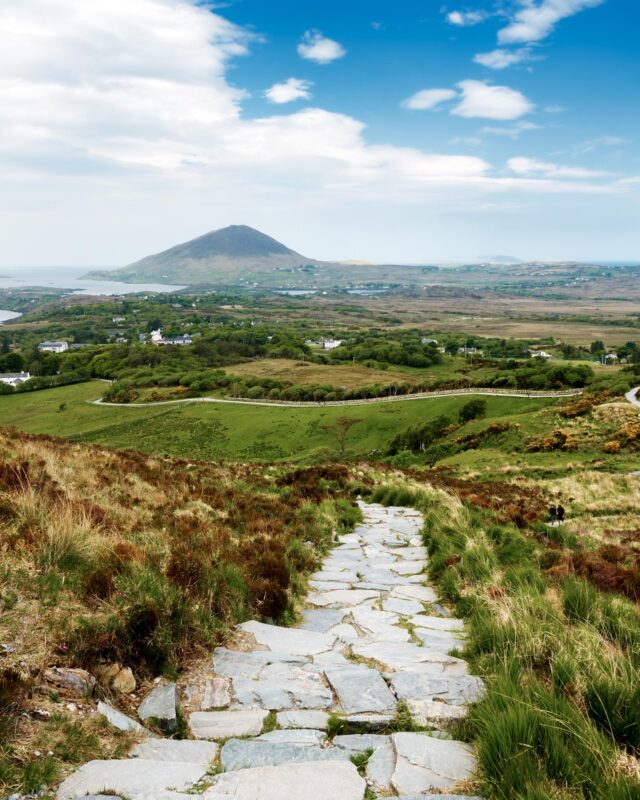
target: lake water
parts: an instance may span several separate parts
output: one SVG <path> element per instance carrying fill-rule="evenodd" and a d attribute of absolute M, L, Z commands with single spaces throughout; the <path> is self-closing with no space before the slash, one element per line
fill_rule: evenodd
<path fill-rule="evenodd" d="M 144 292 L 172 292 L 186 287 L 176 285 L 143 283 L 137 284 L 113 280 L 99 281 L 80 277 L 93 268 L 48 267 L 46 268 L 0 268 L 0 288 L 23 288 L 32 286 L 70 289 L 75 293 L 87 295 L 117 295 Z"/>
<path fill-rule="evenodd" d="M 68 289 L 74 294 L 93 296 L 103 296 L 122 295 L 143 292 L 172 292 L 186 287 L 176 285 L 143 283 L 139 284 L 127 283 L 115 280 L 98 281 L 80 277 L 92 268 L 66 267 L 47 267 L 43 268 L 0 268 L 0 289 L 36 287 L 46 287 L 62 289 Z M 20 316 L 15 312 L 0 310 L 0 324 Z"/>

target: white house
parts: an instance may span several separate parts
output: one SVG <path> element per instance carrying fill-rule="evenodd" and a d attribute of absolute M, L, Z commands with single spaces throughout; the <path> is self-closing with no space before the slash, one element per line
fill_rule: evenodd
<path fill-rule="evenodd" d="M 483 356 L 483 350 L 472 346 L 458 347 L 458 354 L 463 355 L 474 355 Z"/>
<path fill-rule="evenodd" d="M 61 353 L 67 351 L 69 346 L 66 341 L 46 341 L 38 344 L 38 350 L 42 352 Z"/>
<path fill-rule="evenodd" d="M 420 342 L 424 345 L 432 345 L 430 344 L 437 345 L 439 341 L 433 338 L 423 337 Z"/>
<path fill-rule="evenodd" d="M 152 344 L 160 344 L 163 342 L 162 329 L 158 329 L 150 332 L 150 339 Z"/>
<path fill-rule="evenodd" d="M 550 359 L 554 356 L 543 350 L 530 350 L 529 352 L 531 357 L 534 358 Z"/>
<path fill-rule="evenodd" d="M 24 382 L 30 379 L 30 372 L 21 372 L 19 373 L 4 373 L 0 374 L 0 382 L 15 387 Z"/>
<path fill-rule="evenodd" d="M 334 349 L 338 347 L 342 344 L 343 340 L 336 340 L 332 338 L 320 338 L 316 344 L 321 348 L 326 350 L 330 350 Z"/>
<path fill-rule="evenodd" d="M 163 345 L 175 346 L 176 345 L 181 346 L 192 345 L 192 337 L 188 334 L 184 334 L 176 337 L 162 338 L 161 341 L 157 343 Z"/>
<path fill-rule="evenodd" d="M 616 353 L 609 353 L 604 356 L 604 361 L 607 362 L 614 363 L 618 361 L 618 357 Z"/>

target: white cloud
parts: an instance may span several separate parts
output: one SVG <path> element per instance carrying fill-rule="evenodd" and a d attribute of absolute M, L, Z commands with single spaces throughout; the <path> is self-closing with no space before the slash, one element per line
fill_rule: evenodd
<path fill-rule="evenodd" d="M 540 41 L 551 34 L 556 24 L 563 19 L 574 15 L 584 10 L 601 5 L 605 0 L 541 0 L 537 2 L 533 0 L 519 0 L 523 7 L 515 13 L 509 24 L 498 33 L 498 40 L 500 44 L 509 44 L 528 43 Z"/>
<path fill-rule="evenodd" d="M 518 139 L 522 133 L 533 130 L 537 130 L 541 128 L 541 126 L 527 121 L 520 121 L 511 125 L 505 126 L 486 126 L 481 129 L 480 133 L 487 135 L 493 135 L 506 137 L 514 139 Z"/>
<path fill-rule="evenodd" d="M 521 48 L 514 50 L 498 49 L 485 53 L 479 53 L 474 56 L 474 62 L 491 69 L 504 69 L 519 63 L 532 60 L 532 51 L 528 48 Z"/>
<path fill-rule="evenodd" d="M 588 179 L 604 177 L 610 174 L 605 172 L 591 170 L 586 168 L 560 165 L 554 163 L 544 162 L 525 157 L 510 158 L 507 164 L 510 170 L 518 175 L 525 176 L 539 176 L 551 178 Z"/>
<path fill-rule="evenodd" d="M 312 85 L 311 81 L 294 78 L 293 77 L 283 82 L 272 85 L 269 89 L 265 91 L 265 95 L 269 102 L 276 104 L 284 104 L 301 99 L 310 99 L 311 95 L 310 89 Z"/>
<path fill-rule="evenodd" d="M 326 37 L 320 31 L 310 30 L 305 33 L 297 49 L 300 56 L 305 59 L 322 65 L 330 63 L 345 56 L 347 52 L 341 44 L 331 39 Z"/>
<path fill-rule="evenodd" d="M 461 198 L 469 205 L 488 193 L 622 192 L 624 187 L 531 174 L 501 176 L 487 160 L 470 155 L 430 152 L 414 147 L 369 144 L 364 123 L 351 116 L 314 108 L 249 120 L 241 111 L 246 93 L 228 82 L 229 61 L 246 53 L 254 37 L 194 0 L 91 0 L 89 14 L 86 0 L 1 0 L 0 28 L 10 32 L 0 53 L 0 229 L 5 263 L 63 260 L 67 263 L 121 263 L 152 248 L 234 220 L 271 228 L 298 249 L 305 249 L 299 231 L 317 209 L 340 225 L 358 209 L 372 229 L 371 219 L 388 220 L 391 207 L 433 208 L 445 201 L 456 207 Z M 521 111 L 529 102 L 516 91 L 475 82 L 462 83 L 458 114 L 513 120 L 516 96 Z M 74 237 L 68 235 L 68 219 L 74 219 Z M 407 220 L 407 213 L 399 211 L 394 219 Z"/>
<path fill-rule="evenodd" d="M 581 142 L 574 147 L 574 153 L 579 154 L 584 154 L 603 147 L 618 147 L 629 143 L 629 140 L 623 137 L 611 135 L 605 135 L 603 136 L 597 137 Z"/>
<path fill-rule="evenodd" d="M 451 112 L 456 115 L 469 118 L 483 118 L 497 120 L 514 120 L 534 110 L 534 105 L 520 92 L 505 86 L 495 86 L 482 81 L 472 80 L 465 80 L 458 84 L 462 92 L 461 102 Z"/>
<path fill-rule="evenodd" d="M 474 10 L 470 11 L 452 11 L 446 14 L 446 18 L 449 23 L 456 26 L 465 27 L 473 26 L 486 20 L 489 15 L 485 11 L 479 10 Z"/>
<path fill-rule="evenodd" d="M 458 95 L 454 90 L 441 88 L 435 88 L 418 91 L 402 103 L 403 107 L 414 110 L 427 110 L 432 109 L 444 102 L 454 98 Z"/>

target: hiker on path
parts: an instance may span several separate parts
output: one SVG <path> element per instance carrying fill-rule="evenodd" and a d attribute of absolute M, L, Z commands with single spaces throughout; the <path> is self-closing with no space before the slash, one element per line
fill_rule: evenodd
<path fill-rule="evenodd" d="M 562 524 L 564 522 L 565 518 L 565 513 L 566 513 L 564 508 L 562 505 L 558 505 L 556 511 L 558 522 Z"/>
<path fill-rule="evenodd" d="M 555 524 L 557 515 L 557 510 L 555 506 L 551 506 L 549 509 L 549 521 L 552 526 Z"/>

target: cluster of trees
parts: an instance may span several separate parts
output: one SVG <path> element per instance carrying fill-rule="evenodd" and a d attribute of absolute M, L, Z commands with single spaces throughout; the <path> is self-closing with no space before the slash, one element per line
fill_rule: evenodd
<path fill-rule="evenodd" d="M 392 334 L 387 331 L 368 331 L 352 337 L 346 342 L 329 353 L 329 358 L 333 361 L 343 361 L 374 362 L 415 367 L 428 367 L 442 362 L 442 357 L 435 344 L 422 344 L 420 332 L 413 331 L 403 334 L 396 331 Z"/>

